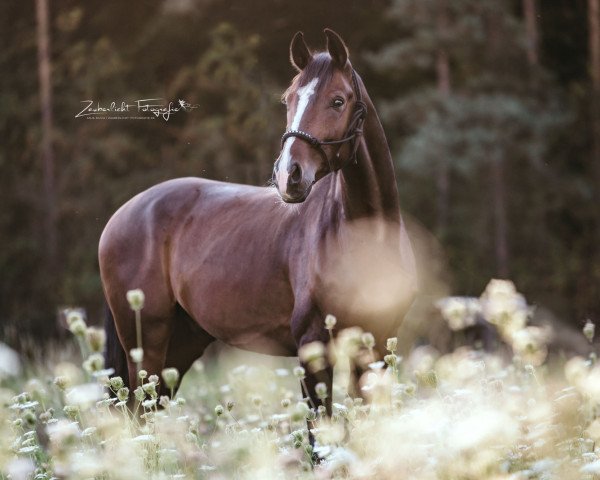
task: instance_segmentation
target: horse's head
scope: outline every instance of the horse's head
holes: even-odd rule
[[[314,183],[331,171],[339,169],[355,156],[362,125],[366,111],[356,76],[348,59],[348,51],[342,39],[333,31],[326,29],[327,51],[313,54],[307,46],[300,31],[295,35],[290,45],[290,61],[299,72],[283,96],[283,100],[287,107],[287,129],[282,138],[281,152],[275,164],[273,177],[281,198],[287,203],[299,203],[306,199]]]

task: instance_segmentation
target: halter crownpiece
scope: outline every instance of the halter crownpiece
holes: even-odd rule
[[[367,107],[362,97],[355,71],[352,69],[352,74],[353,88],[356,98],[354,109],[346,134],[342,139],[329,141],[321,141],[309,133],[301,130],[288,130],[282,135],[281,144],[282,149],[285,141],[291,137],[296,137],[308,143],[311,147],[315,148],[329,165],[330,171],[334,172],[343,168],[351,162],[356,163],[357,152],[359,143],[358,140],[363,133],[362,127],[367,113]],[[328,157],[326,153],[323,149],[323,145],[340,145],[351,141],[351,152],[348,158],[336,167]]]

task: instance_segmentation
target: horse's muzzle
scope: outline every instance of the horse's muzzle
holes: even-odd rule
[[[291,203],[289,204],[297,203],[301,203],[305,201],[309,194],[312,188],[312,183],[303,191],[290,191],[288,188],[288,191],[284,193],[279,192],[282,199],[285,203]]]
[[[281,166],[278,159],[273,176],[275,184],[282,200],[287,203],[301,203],[306,199],[310,192],[315,181],[314,174],[310,168],[306,169],[301,166],[298,162],[292,161],[289,167],[283,166],[284,170],[280,170]]]

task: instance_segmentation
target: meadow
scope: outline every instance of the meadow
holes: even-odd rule
[[[479,298],[448,297],[436,304],[451,329],[459,334],[481,317],[494,326],[507,348],[491,354],[473,346],[463,346],[443,354],[424,344],[401,356],[397,351],[398,339],[388,338],[384,359],[374,359],[372,335],[357,329],[336,330],[336,318],[328,316],[325,326],[335,339],[329,346],[313,345],[299,353],[308,364],[318,369],[325,355],[336,358],[336,376],[331,393],[323,384],[317,388],[321,397],[333,396],[333,415],[329,417],[302,395],[299,386],[306,373],[294,359],[259,356],[226,349],[196,362],[175,396],[159,396],[157,386],[162,383],[171,390],[180,381],[179,372],[169,367],[158,376],[139,370],[140,386],[129,389],[103,365],[104,331],[86,325],[84,315],[75,309],[66,315],[77,349],[62,348],[43,360],[3,374],[0,392],[0,478],[25,479],[332,479],[591,479],[600,477],[600,456],[596,445],[600,435],[600,370],[595,355],[548,358],[549,331],[529,324],[532,309],[510,281],[492,280]],[[348,395],[349,377],[355,363],[367,367],[361,381],[361,397]],[[594,325],[587,322],[581,334],[591,343],[594,337]],[[316,440],[313,448],[309,441],[308,425]]]

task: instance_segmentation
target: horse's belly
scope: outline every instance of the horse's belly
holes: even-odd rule
[[[273,297],[252,297],[242,290],[226,289],[217,294],[213,288],[197,292],[197,301],[191,309],[192,317],[211,335],[229,345],[239,348],[260,353],[279,355],[295,355],[296,350],[295,343],[291,335],[290,322],[291,311]]]
[[[292,291],[282,272],[267,263],[268,259],[258,262],[254,256],[247,256],[244,262],[236,264],[223,255],[208,256],[206,262],[199,261],[200,267],[189,273],[176,291],[177,299],[199,325],[216,338],[232,346],[261,353],[284,355],[294,355],[296,349],[290,328],[290,319],[294,302]]]

